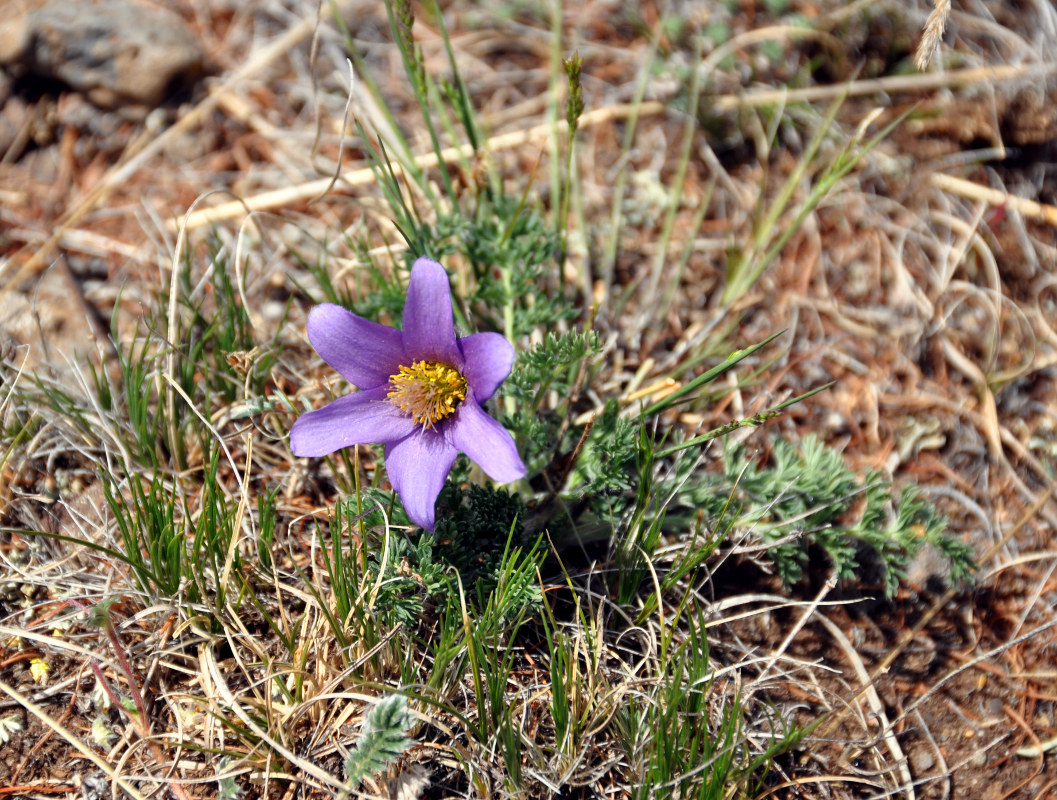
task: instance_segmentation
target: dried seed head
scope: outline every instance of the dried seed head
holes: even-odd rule
[[[923,34],[915,58],[915,66],[920,72],[925,70],[938,50],[950,12],[951,6],[950,0],[934,0],[934,9],[927,19]]]

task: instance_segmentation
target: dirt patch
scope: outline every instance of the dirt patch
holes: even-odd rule
[[[813,668],[767,685],[792,718],[817,727],[809,746],[784,763],[788,785],[772,794],[790,797],[875,797],[912,780],[916,798],[1057,797],[1054,759],[1031,751],[1056,736],[1053,545],[1057,508],[1047,496],[1057,466],[1057,295],[1054,227],[1039,218],[937,189],[927,177],[938,170],[1044,203],[1057,203],[1057,84],[1049,78],[898,92],[847,101],[833,125],[851,136],[873,106],[891,105],[872,129],[912,108],[909,118],[811,216],[735,309],[739,321],[730,343],[742,347],[784,328],[788,346],[763,394],[788,397],[835,379],[835,388],[790,411],[770,429],[793,438],[819,434],[858,469],[877,468],[900,484],[914,483],[951,518],[951,530],[985,559],[978,582],[942,603],[946,578],[941,561],[919,560],[895,601],[864,600],[840,586],[827,599],[849,602],[819,609],[846,638],[810,619],[785,651]],[[362,168],[363,151],[335,136],[344,114],[344,38],[326,24],[311,62],[312,23],[287,49],[214,103],[204,85],[143,118],[95,106],[65,85],[37,85],[31,93],[7,80],[0,97],[0,254],[5,282],[0,325],[7,361],[40,371],[57,387],[77,388],[78,367],[111,359],[110,319],[118,311],[119,338],[132,331],[168,278],[177,220],[204,193],[220,189],[251,198],[282,187],[312,188],[344,162]],[[736,46],[712,77],[668,242],[659,241],[683,143],[687,41],[670,29],[645,94],[668,105],[637,120],[638,134],[625,154],[626,112],[583,129],[578,144],[585,220],[572,256],[594,283],[584,291],[629,290],[621,315],[597,321],[620,344],[614,375],[660,376],[678,367],[680,354],[716,324],[731,253],[752,239],[755,224],[797,167],[819,115],[792,103],[789,122],[771,122],[766,107],[738,99],[755,85],[827,78],[805,59],[829,52],[782,41],[768,52]],[[454,48],[494,135],[545,122],[550,32],[531,12],[494,21],[458,4],[447,10]],[[299,282],[312,279],[294,253],[358,226],[392,234],[372,187],[349,182],[316,203],[319,189],[273,205],[249,228],[254,309],[269,326],[300,310]],[[98,529],[101,504],[91,462],[45,433],[35,459],[3,464],[4,525],[42,530]],[[633,99],[657,13],[596,3],[564,26],[583,46],[589,109],[613,109]],[[0,720],[12,714],[21,728],[0,751],[0,784],[38,792],[109,796],[99,771],[22,706],[0,698]],[[213,48],[226,76],[315,12],[313,4],[232,13],[207,2],[175,4]],[[86,743],[97,717],[87,664],[50,651],[48,683],[35,683],[16,645],[3,645],[0,678],[26,698],[61,684],[64,689],[33,702]],[[381,11],[356,3],[354,40],[391,99],[395,119],[427,150]],[[858,45],[833,65],[867,60],[867,72],[884,78],[911,52],[921,19],[847,19]],[[955,16],[956,47],[980,61],[988,43],[1033,42],[1044,27],[991,3],[995,16],[975,29],[965,14]],[[733,664],[748,649],[773,650],[800,621],[796,608],[727,625],[740,647],[725,654]],[[31,595],[0,599],[4,625],[43,624],[62,587],[31,583]],[[642,301],[633,290],[651,285],[658,248],[688,249],[667,303]],[[716,404],[674,420],[693,431],[754,411],[757,399],[733,389]],[[512,181],[539,171],[544,138],[531,138],[491,156]],[[708,21],[735,36],[777,19],[749,1]],[[823,562],[805,584],[787,590],[760,577],[753,589],[810,603],[828,577]],[[324,484],[285,499],[286,521],[302,517],[336,490]],[[0,535],[10,585],[30,544],[10,529]],[[430,68],[445,72],[442,42],[423,17],[416,28]],[[117,170],[206,103],[210,110],[123,174]],[[71,553],[52,542],[31,556],[41,574]],[[606,263],[613,203],[622,208],[617,257]],[[794,2],[793,10],[816,20],[842,11]],[[219,219],[217,239],[233,249],[239,225]],[[717,598],[748,591],[743,583],[717,576]],[[281,796],[291,784],[254,784],[247,796]],[[862,688],[896,648],[900,655],[872,683],[879,706]],[[106,712],[102,723],[115,738],[125,735],[118,712]],[[719,192],[719,210],[694,223],[698,206]],[[194,257],[209,261],[200,230],[191,234]],[[183,674],[171,664],[155,674],[174,682]],[[620,167],[629,174],[623,198],[615,195]],[[79,509],[76,487],[95,498]],[[102,759],[117,751],[92,745]],[[145,755],[144,771],[162,769]]]

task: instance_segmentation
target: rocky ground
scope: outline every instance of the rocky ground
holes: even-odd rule
[[[1057,735],[1055,477],[1057,442],[1057,13],[1047,0],[956,5],[938,58],[945,69],[918,73],[910,64],[929,9],[921,3],[674,3],[652,66],[645,66],[663,8],[598,1],[564,14],[560,52],[580,51],[587,110],[576,145],[584,198],[570,259],[574,280],[586,262],[596,279],[589,291],[638,286],[619,316],[601,313],[598,324],[618,341],[615,371],[661,378],[686,344],[731,312],[720,300],[731,243],[751,241],[756,221],[793,172],[822,113],[855,80],[833,123],[852,136],[865,121],[871,134],[903,114],[908,115],[807,218],[760,280],[733,304],[743,345],[782,329],[786,352],[767,377],[767,397],[786,397],[832,379],[836,385],[787,413],[773,428],[796,439],[811,432],[840,448],[855,469],[879,469],[898,484],[916,483],[978,555],[981,570],[970,586],[950,588],[938,560],[919,559],[893,602],[875,600],[876,586],[839,586],[826,600],[845,600],[804,624],[798,609],[751,617],[724,628],[739,650],[784,646],[788,655],[826,665],[809,683],[787,682],[780,697],[806,724],[824,716],[813,746],[787,765],[789,782],[775,797],[875,797],[900,784],[915,798],[1057,798],[1053,747]],[[390,234],[361,146],[340,137],[348,94],[345,38],[315,3],[176,0],[168,3],[10,1],[0,24],[0,334],[6,361],[72,386],[84,360],[110,358],[109,328],[133,332],[145,305],[167,278],[178,246],[197,259],[207,252],[210,230],[227,246],[244,248],[252,303],[261,328],[278,325],[301,270],[294,256],[328,240],[337,263],[351,257],[339,234],[364,228]],[[489,135],[491,157],[517,193],[537,173],[543,205],[553,32],[545,12],[530,3],[493,8],[455,2],[444,9],[453,47]],[[15,713],[22,727],[0,756],[0,796],[103,796],[84,757],[10,697],[0,698],[0,718]],[[420,153],[428,150],[380,4],[351,0],[336,4],[393,118],[356,83],[350,108],[365,125],[400,125]],[[83,737],[90,726],[77,693],[86,662],[53,653],[43,690],[29,670],[41,648],[0,649],[0,679]],[[55,458],[0,461],[0,515],[8,528],[57,524]],[[659,237],[684,140],[688,31],[711,31],[708,74],[670,243]],[[679,253],[688,241],[691,251],[668,304],[648,293],[659,246]],[[32,598],[4,597],[4,640],[47,605],[41,588]],[[681,423],[710,426],[756,410],[754,397],[734,391],[704,416]],[[416,33],[429,69],[446,70],[442,42],[426,11],[417,7]],[[64,506],[89,517],[101,503],[89,484],[59,486]],[[615,201],[625,222],[615,259],[608,263],[604,245]],[[760,592],[785,593],[768,575],[748,571]],[[820,575],[793,590],[808,601],[824,588]],[[696,207],[708,198],[718,210],[694,228]],[[746,579],[720,570],[715,594]],[[26,542],[4,532],[0,545],[9,557]],[[629,110],[642,84],[645,105]]]

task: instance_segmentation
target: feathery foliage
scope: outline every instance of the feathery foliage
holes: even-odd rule
[[[397,760],[413,743],[406,733],[413,723],[408,711],[406,697],[393,693],[376,702],[369,712],[359,736],[344,763],[345,775],[350,788],[356,788],[366,776],[380,773]]]

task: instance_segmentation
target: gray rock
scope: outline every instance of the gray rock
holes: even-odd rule
[[[95,104],[110,107],[127,105],[158,106],[177,84],[190,82],[202,74],[205,58],[200,46],[183,19],[168,10],[127,0],[24,0],[12,3],[14,13],[0,21],[0,62],[15,76],[33,75],[59,81],[87,94]]]

